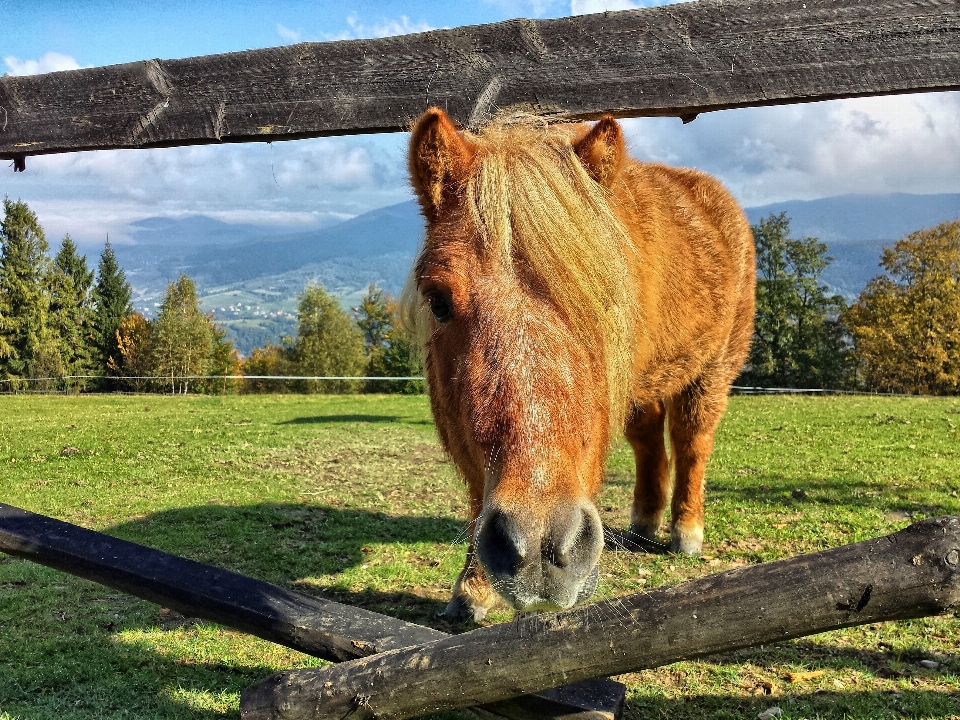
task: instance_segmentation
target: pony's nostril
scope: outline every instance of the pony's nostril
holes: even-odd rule
[[[599,522],[595,519],[593,514],[585,511],[581,508],[575,508],[562,525],[562,530],[555,533],[557,538],[550,554],[545,557],[556,567],[563,569],[570,567],[582,570],[586,567],[592,567],[598,554],[598,530]]]
[[[482,527],[477,539],[477,551],[481,561],[486,570],[496,577],[511,577],[516,576],[524,556],[524,544],[511,529],[511,524],[507,516],[501,512],[494,512]]]

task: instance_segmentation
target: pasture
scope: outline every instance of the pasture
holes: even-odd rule
[[[451,632],[458,630],[437,619],[465,557],[466,490],[437,444],[426,398],[381,396],[98,397],[0,396],[0,500],[173,553]],[[886,534],[928,516],[960,513],[960,399],[765,396],[732,398],[708,472],[706,536],[702,558],[603,552],[599,598],[640,591],[731,567],[794,555]],[[0,720],[236,717],[240,690],[276,670],[320,663],[302,654],[210,624],[199,623],[86,581],[0,555]],[[953,616],[862,627],[622,676],[629,689],[626,718],[752,717],[776,704],[787,718],[960,717],[960,630]],[[609,457],[606,484],[598,503],[605,525],[626,527],[633,484],[632,453],[620,440]],[[486,622],[508,621],[512,614],[499,605]]]

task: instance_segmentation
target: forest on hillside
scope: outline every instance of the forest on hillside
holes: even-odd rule
[[[349,312],[317,282],[308,283],[299,297],[294,332],[275,343],[268,342],[242,359],[219,324],[201,310],[195,284],[186,274],[169,283],[155,318],[148,318],[131,307],[132,289],[108,242],[94,271],[67,234],[53,256],[37,215],[23,202],[6,199],[0,233],[0,392],[41,391],[123,391],[173,393],[216,392],[423,392],[417,356],[412,337],[400,321],[397,302],[374,284]],[[913,232],[884,249],[880,263],[884,272],[871,280],[851,304],[829,292],[821,277],[831,261],[826,244],[813,237],[793,238],[787,213],[771,214],[752,227],[757,249],[757,303],[755,331],[749,359],[736,384],[756,388],[797,388],[940,395],[960,393],[960,222],[953,221]]]

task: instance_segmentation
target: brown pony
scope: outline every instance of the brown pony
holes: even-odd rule
[[[445,614],[452,619],[482,618],[495,599],[490,586],[518,610],[561,609],[588,598],[596,586],[603,531],[593,500],[603,480],[605,458],[614,432],[624,431],[635,452],[637,472],[630,532],[652,540],[660,525],[670,492],[670,465],[665,444],[665,426],[673,447],[674,482],[671,511],[671,549],[696,554],[702,545],[704,472],[729,389],[748,352],[754,308],[754,250],[749,226],[736,202],[716,180],[700,172],[637,162],[627,156],[620,126],[609,116],[594,125],[552,124],[527,115],[501,116],[478,133],[459,132],[441,109],[429,109],[416,124],[411,137],[410,172],[427,224],[426,238],[408,284],[405,310],[421,336],[432,408],[441,441],[464,476],[470,490],[472,544]]]

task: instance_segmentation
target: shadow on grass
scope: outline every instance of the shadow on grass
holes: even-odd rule
[[[83,591],[59,600],[54,579],[43,587],[17,586],[0,597],[6,627],[0,637],[1,708],[23,719],[121,717],[121,709],[134,708],[137,716],[203,719],[223,716],[212,710],[192,707],[168,693],[178,687],[215,695],[238,691],[272,672],[267,667],[197,663],[187,672],[179,658],[162,655],[151,648],[117,642],[113,634],[120,629],[156,628],[157,607],[150,605],[141,617],[114,620],[95,618]],[[302,588],[298,580],[320,573],[330,574],[362,562],[371,544],[454,544],[464,524],[451,518],[399,517],[359,510],[288,504],[261,504],[244,507],[212,505],[166,511],[110,528],[110,534],[283,585]],[[891,715],[952,715],[960,711],[960,704],[949,692],[901,688],[897,697],[886,691],[815,691],[778,682],[779,695],[756,698],[700,692],[679,700],[646,697],[634,691],[625,718],[755,717],[758,712],[778,704],[792,717],[883,717]],[[725,665],[813,664],[818,667],[847,668],[904,678],[929,676],[915,666],[926,655],[921,648],[866,650],[801,641],[713,656],[708,661]],[[435,618],[444,601],[407,592],[333,591],[325,597],[455,632]],[[944,660],[943,670],[954,675],[960,666],[955,657]],[[24,637],[43,638],[25,648]]]
[[[432,425],[432,421],[426,420],[414,420],[404,417],[393,415],[365,414],[336,414],[334,415],[306,416],[294,418],[276,423],[280,425],[305,424],[357,423],[390,423],[401,422],[405,425],[415,424],[424,425]]]
[[[823,642],[817,643],[804,638],[797,640],[751,648],[710,656],[706,661],[727,665],[750,663],[757,666],[776,664],[788,664],[800,662],[815,664],[817,668],[848,669],[872,673],[880,677],[901,678],[928,677],[932,674],[920,666],[919,661],[930,657],[930,650],[921,646],[891,647],[876,650],[846,646],[838,647]],[[942,666],[935,674],[949,673],[954,674],[960,669],[960,657],[951,656],[947,658],[939,657]]]
[[[949,691],[900,689],[896,693],[884,691],[799,691],[795,693],[786,691],[779,695],[752,697],[699,694],[680,699],[643,698],[634,694],[627,700],[623,720],[638,720],[650,718],[685,720],[703,719],[720,720],[740,720],[757,717],[759,713],[775,706],[782,708],[784,717],[847,720],[854,718],[862,720],[897,717],[955,717],[960,710],[960,701]]]
[[[679,700],[647,697],[636,691],[628,697],[625,720],[653,717],[662,718],[737,718],[753,717],[772,706],[780,706],[787,717],[848,718],[871,718],[913,716],[932,716],[955,717],[960,710],[960,699],[948,691],[908,688],[901,684],[894,690],[850,690],[811,688],[809,682],[793,684],[786,678],[776,678],[765,672],[776,688],[776,694],[750,697],[702,693]],[[763,669],[772,665],[791,666],[801,663],[805,670],[835,670],[850,669],[882,678],[902,679],[905,683],[915,678],[922,682],[938,675],[955,675],[960,668],[960,657],[937,658],[943,664],[935,673],[919,667],[919,660],[931,657],[929,651],[920,647],[880,650],[839,647],[803,639],[707,657],[703,661],[724,666],[748,665],[763,673]]]
[[[158,629],[159,607],[125,598],[104,604],[103,597],[116,598],[116,591],[67,579],[59,572],[45,569],[30,581],[3,596],[4,632],[0,634],[0,716],[25,720],[70,720],[140,718],[207,720],[225,717],[218,708],[195,707],[186,696],[195,692],[219,705],[225,694],[237,693],[273,672],[272,668],[256,664],[196,662],[158,652],[151,646],[121,641],[116,632]],[[57,610],[51,612],[52,595]]]
[[[219,709],[203,707],[204,697],[213,705],[223,704],[223,695],[237,692],[274,672],[259,662],[230,664],[189,660],[155,650],[149,638],[142,643],[121,640],[116,633],[168,627],[157,606],[138,601],[117,591],[66,578],[61,573],[0,555],[0,576],[17,568],[10,581],[0,585],[0,711],[20,720],[58,720],[136,717],[206,720],[225,716]],[[265,504],[243,507],[211,505],[162,512],[111,527],[105,533],[171,553],[306,592],[455,633],[471,628],[451,626],[437,617],[447,600],[410,592],[380,592],[368,589],[355,592],[335,587],[325,591],[298,581],[321,574],[333,574],[364,562],[377,544],[412,544],[410,562],[431,564],[436,544],[451,546],[461,534],[463,522],[443,517],[396,517],[374,512],[292,504]]]
[[[393,516],[382,513],[324,505],[262,504],[240,507],[217,505],[200,506],[164,511],[107,529],[108,534],[272,583],[423,624],[428,624],[449,631],[450,627],[436,617],[448,599],[430,598],[410,592],[382,593],[366,590],[354,594],[336,586],[324,588],[303,579],[334,575],[379,558],[381,552],[392,552],[383,545],[407,545],[388,561],[392,564],[429,566],[441,560],[455,544],[465,539],[465,523],[458,519],[442,517]],[[451,573],[448,586],[452,587],[455,576]]]
[[[882,492],[878,490],[877,484],[847,477],[828,479],[814,476],[806,479],[788,478],[778,474],[756,470],[752,471],[748,479],[724,477],[709,478],[707,493],[712,499],[751,503],[801,509],[805,506],[820,505],[840,506],[850,508],[877,510],[882,512],[901,511],[910,513],[919,511],[928,516],[955,515],[959,507],[957,501],[944,494],[940,502],[927,502],[920,505],[887,489]],[[906,487],[905,494],[910,492]]]

